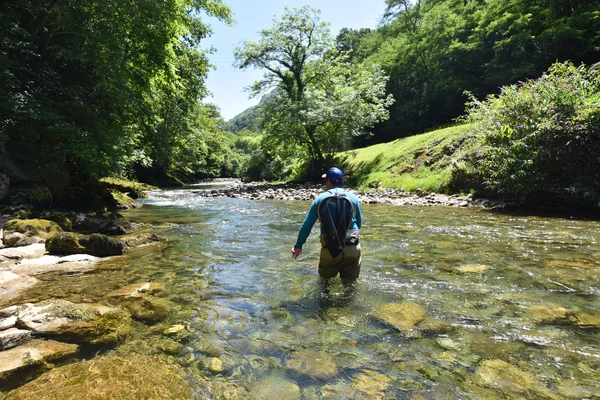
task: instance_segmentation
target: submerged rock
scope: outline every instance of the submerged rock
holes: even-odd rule
[[[158,283],[144,282],[126,286],[108,294],[109,302],[120,305],[127,309],[131,313],[134,318],[147,322],[154,323],[162,320],[169,316],[173,308],[173,303],[166,299],[150,296],[153,294],[164,290],[164,286]]]
[[[94,343],[108,343],[120,341],[131,332],[131,319],[128,313],[121,310],[100,305],[86,304],[76,304],[60,299],[33,304],[29,303],[18,307],[17,318],[17,327],[29,330],[36,334],[49,334],[61,336],[70,341],[79,343],[83,342]]]
[[[490,267],[486,265],[480,264],[464,264],[466,265],[462,265],[455,268],[456,271],[464,273],[481,273],[486,271],[491,268]]]
[[[18,219],[14,219],[7,222],[4,227],[3,234],[3,243],[9,247],[15,247],[29,245],[36,243],[41,243],[55,234],[64,231],[56,222],[40,219],[28,219],[22,220]]]
[[[4,300],[9,300],[18,297],[23,291],[28,289],[38,283],[38,280],[36,278],[24,275],[19,275],[14,273],[10,271],[0,271],[0,297]]]
[[[124,242],[127,247],[137,247],[148,244],[155,243],[166,242],[167,240],[166,238],[158,235],[154,233],[143,233],[139,234],[135,234],[120,238],[121,241]]]
[[[84,398],[93,399],[188,399],[193,398],[185,373],[181,367],[160,356],[149,356],[131,355],[124,357],[109,355],[56,368],[15,390],[8,393],[8,397],[12,399],[35,399],[39,400]]]
[[[88,254],[100,257],[105,257],[109,256],[122,255],[126,249],[126,245],[122,242],[118,240],[102,234],[94,234],[88,235],[64,232],[55,235],[46,242],[46,250],[51,254],[65,255],[72,254]]]
[[[251,389],[250,392],[249,398],[267,400],[283,400],[281,399],[290,400],[301,400],[301,392],[299,386],[293,382],[283,377],[275,376],[269,376],[255,383]]]
[[[528,317],[536,323],[541,324],[572,325],[582,328],[589,328],[591,329],[600,328],[600,316],[590,315],[585,313],[572,310],[552,304],[544,304],[539,306],[529,307],[526,311]]]
[[[600,398],[600,385],[595,386],[583,384],[574,380],[561,382],[558,386],[558,391],[560,395],[566,398],[571,399],[581,399]]]
[[[425,319],[426,313],[424,309],[419,305],[415,303],[405,303],[380,304],[375,309],[375,316],[388,324],[401,331],[406,331],[414,328],[417,324]]]
[[[351,379],[353,382],[353,387],[357,392],[364,393],[368,399],[381,399],[385,398],[386,391],[392,382],[392,380],[386,376],[376,371],[370,370],[365,370]]]
[[[286,362],[286,366],[290,369],[308,376],[315,379],[326,379],[331,378],[337,375],[339,371],[339,368],[331,355],[323,351],[306,350],[302,350],[292,354],[292,355]]]
[[[78,347],[76,344],[68,344],[50,340],[41,340],[37,339],[30,341],[26,344],[12,349],[0,352],[0,382],[5,382],[15,378],[19,374],[20,374],[26,369],[35,369],[35,367],[45,367],[45,364],[77,353]],[[40,398],[38,397],[29,397],[32,398]]]
[[[497,360],[487,360],[483,362],[475,372],[476,383],[482,386],[499,390],[504,393],[520,395],[526,395],[538,398],[557,398],[532,375],[519,369],[504,361],[495,359]]]

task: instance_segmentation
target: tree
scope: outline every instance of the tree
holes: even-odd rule
[[[190,124],[199,99],[205,95],[204,79],[209,68],[207,55],[199,48],[199,42],[211,32],[200,16],[204,13],[226,21],[230,21],[230,10],[219,0],[169,0],[159,1],[137,0],[114,1],[102,0],[77,1],[33,0],[17,0],[7,3],[0,13],[0,95],[3,100],[0,110],[0,152],[29,169],[29,176],[50,186],[58,170],[67,172],[63,175],[94,178],[126,168],[136,162],[149,164],[153,161],[162,166],[173,164],[171,159],[178,153],[170,149],[193,132]]]
[[[330,34],[328,24],[320,21],[320,11],[305,6],[299,9],[286,9],[281,19],[274,19],[272,28],[261,31],[259,42],[245,42],[235,50],[236,66],[243,69],[253,67],[266,70],[263,79],[254,83],[249,90],[255,96],[277,87],[276,101],[270,102],[266,110],[265,121],[265,140],[288,155],[300,148],[303,152],[303,157],[321,168],[325,162],[325,156],[343,148],[346,139],[365,133],[364,128],[388,117],[387,107],[392,104],[393,98],[385,93],[386,77],[378,66],[367,68],[356,68],[348,61],[349,53],[336,48],[335,43]]]

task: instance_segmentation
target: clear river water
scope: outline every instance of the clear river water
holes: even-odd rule
[[[292,260],[290,252],[309,202],[201,197],[189,189],[151,191],[142,208],[123,213],[131,221],[152,224],[152,231],[169,239],[166,243],[134,249],[126,255],[82,275],[55,278],[61,283],[52,285],[52,276],[45,277],[48,283],[38,299],[59,297],[76,302],[99,302],[108,291],[141,281],[159,282],[165,285],[163,296],[176,306],[164,326],[185,325],[184,349],[173,355],[188,373],[190,384],[197,398],[287,398],[412,399],[600,398],[600,228],[597,220],[492,212],[477,208],[421,207],[364,204],[361,237],[363,260],[360,280],[349,286],[336,279],[324,286],[317,274],[319,248],[317,224],[299,260]],[[222,391],[208,396],[207,382],[218,382]],[[137,352],[136,335],[127,348]],[[159,337],[163,330],[148,328]],[[145,330],[144,342],[153,334]]]

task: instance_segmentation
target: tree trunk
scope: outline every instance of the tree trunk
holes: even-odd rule
[[[316,164],[317,164],[321,167],[325,167],[325,159],[321,150],[318,142],[315,136],[315,127],[305,127],[305,130],[309,139],[310,145],[310,152],[311,156]]]

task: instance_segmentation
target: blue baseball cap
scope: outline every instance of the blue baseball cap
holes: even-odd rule
[[[344,179],[344,174],[339,168],[333,167],[326,172],[326,173],[322,175],[322,179],[323,178],[329,179],[332,183],[339,183],[339,184],[343,183]]]

